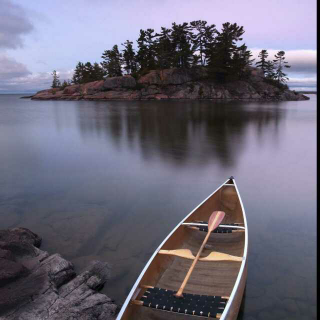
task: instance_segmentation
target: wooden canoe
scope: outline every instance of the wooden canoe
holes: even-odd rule
[[[231,177],[217,189],[178,224],[156,250],[147,263],[134,285],[117,316],[117,320],[123,319],[127,320],[148,319],[157,320],[186,319],[207,317],[228,320],[236,319],[238,314],[246,282],[247,272],[248,234],[246,216],[237,186],[233,177]],[[184,289],[183,298],[178,298],[174,296],[180,287],[208,231],[207,225],[209,217],[215,211],[223,211],[225,215],[218,228],[211,233],[207,242]]]

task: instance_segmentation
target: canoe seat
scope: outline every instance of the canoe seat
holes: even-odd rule
[[[227,301],[228,301],[227,297],[215,296],[200,295],[187,293],[183,293],[183,298],[177,298],[173,295],[177,292],[176,291],[159,288],[155,287],[153,288],[148,288],[140,299],[143,306],[168,311],[185,314],[192,315],[214,318],[219,318],[224,310]]]

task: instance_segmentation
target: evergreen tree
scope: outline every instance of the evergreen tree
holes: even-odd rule
[[[155,45],[156,57],[157,67],[160,69],[164,69],[169,68],[171,67],[173,63],[172,59],[174,54],[174,49],[171,40],[171,34],[172,30],[167,28],[161,27],[161,33],[155,35],[158,37]]]
[[[258,56],[260,59],[257,63],[256,61],[256,65],[259,69],[260,67],[266,76],[268,69],[271,66],[268,66],[268,61],[266,60],[268,56],[268,54],[267,50],[261,50],[261,51]]]
[[[200,61],[200,55],[198,55],[194,54],[193,57],[192,63],[192,67],[198,66]]]
[[[191,66],[193,59],[193,55],[194,51],[193,51],[191,43],[192,39],[191,26],[187,25],[189,24],[185,22],[181,24],[172,23],[171,41],[174,49],[173,66],[180,68],[188,68]]]
[[[146,41],[148,50],[147,51],[147,66],[148,70],[152,70],[156,68],[156,62],[155,58],[156,54],[156,41],[153,39],[157,36],[154,33],[154,29],[147,29],[145,34],[146,36]]]
[[[266,61],[266,70],[265,77],[268,79],[275,79],[275,66],[273,62],[274,61]]]
[[[225,81],[229,75],[232,75],[240,69],[236,67],[233,59],[235,54],[235,58],[239,63],[239,50],[241,50],[241,47],[237,47],[236,42],[242,40],[241,36],[244,32],[243,27],[238,26],[236,23],[232,24],[228,22],[223,24],[221,32],[217,31],[217,35],[215,39],[214,45],[211,46],[210,51],[207,52],[208,57],[208,64],[210,72],[213,75],[220,81]]]
[[[93,80],[91,81],[103,80],[106,75],[106,74],[101,65],[96,62],[93,65],[92,69],[92,73],[91,77]]]
[[[86,62],[84,65],[84,68],[82,77],[82,81],[83,83],[87,83],[93,81],[94,81],[93,76],[93,66],[90,62]]]
[[[205,27],[204,44],[204,52],[205,54],[204,65],[208,65],[208,57],[209,57],[211,52],[213,52],[215,44],[216,44],[216,35],[217,31],[214,24],[212,25],[208,25]]]
[[[232,58],[232,65],[231,74],[233,74],[235,79],[240,78],[241,78],[246,75],[247,71],[247,67],[251,65],[255,59],[251,59],[252,55],[251,51],[247,49],[247,45],[243,44],[235,50],[235,51]]]
[[[118,49],[118,45],[114,45],[112,49],[113,50],[105,50],[102,56],[103,60],[101,64],[105,72],[108,77],[122,76],[122,71],[121,67],[122,63],[122,56]]]
[[[136,73],[137,69],[136,57],[132,44],[134,43],[128,40],[126,42],[122,44],[125,48],[124,48],[122,56],[123,56],[124,68],[126,70],[127,74],[132,74]]]
[[[285,61],[285,52],[283,51],[279,51],[275,56],[276,60],[275,58],[273,61],[275,65],[275,74],[274,76],[278,83],[283,83],[284,85],[286,81],[289,80],[289,79],[285,73],[283,72],[283,68],[290,68],[290,66],[286,64],[289,62]]]
[[[72,83],[75,84],[80,84],[84,83],[83,80],[83,76],[85,68],[84,64],[82,62],[78,62],[78,64],[76,66],[72,79]]]
[[[89,62],[88,62],[84,64],[81,62],[79,62],[76,67],[73,75],[72,82],[72,83],[77,84],[83,84],[85,83],[104,79],[105,73],[102,67],[96,62],[93,65]]]
[[[52,83],[51,88],[59,88],[61,85],[59,78],[59,76],[56,71],[55,69],[51,75],[53,76],[53,80]]]
[[[214,24],[210,26],[208,24],[207,26],[207,21],[197,20],[198,21],[193,21],[190,23],[192,27],[192,28],[195,32],[196,33],[192,35],[192,40],[193,46],[192,50],[195,51],[199,51],[199,60],[201,65],[204,66],[206,63],[206,57],[205,55],[206,49],[208,46],[210,42],[211,44],[216,30]]]
[[[157,36],[154,34],[154,29],[150,29],[144,30],[140,29],[140,35],[137,41],[138,45],[138,50],[136,59],[140,67],[140,72],[145,72],[156,68],[156,62],[155,58],[156,54],[156,43],[153,39]]]
[[[64,80],[61,85],[61,89],[65,89],[67,86],[71,85],[71,81],[69,80]]]
[[[143,71],[147,71],[147,67],[148,63],[147,62],[148,48],[146,38],[146,34],[144,30],[140,29],[140,35],[137,41],[138,45],[137,59],[136,57],[136,59],[139,65],[140,72]]]

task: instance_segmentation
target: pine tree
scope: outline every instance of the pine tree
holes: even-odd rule
[[[210,57],[210,53],[213,52],[215,44],[216,44],[216,35],[217,31],[214,24],[210,25],[207,25],[205,28],[204,39],[204,52],[205,54],[204,65],[207,65],[209,61],[208,57]]]
[[[102,56],[103,60],[101,64],[105,72],[108,77],[122,76],[122,71],[121,67],[122,63],[122,56],[118,49],[118,45],[114,45],[112,49],[113,50],[105,50]]]
[[[127,74],[132,74],[136,73],[137,69],[136,56],[132,44],[134,43],[128,40],[126,42],[122,44],[125,48],[124,48],[122,56],[123,56],[124,68],[126,70]]]
[[[146,35],[145,31],[141,29],[140,31],[140,35],[137,41],[138,45],[137,59],[136,57],[136,59],[139,65],[140,72],[142,72],[147,71],[147,67],[148,63],[147,62],[148,48],[146,40]]]
[[[103,80],[106,75],[106,74],[101,65],[96,62],[93,65],[92,69],[92,73],[91,77],[93,80],[91,81]]]
[[[157,36],[154,34],[154,29],[150,29],[144,30],[140,29],[140,35],[137,41],[138,45],[138,50],[136,59],[140,68],[138,72],[143,73],[156,68],[156,62],[155,58],[156,54],[156,43],[153,39]]]
[[[160,34],[156,34],[157,38],[155,47],[156,55],[156,59],[157,67],[160,69],[164,69],[169,68],[172,66],[173,62],[174,49],[171,40],[171,34],[172,30],[167,28],[161,27],[161,32]]]
[[[154,29],[147,29],[145,34],[146,36],[146,41],[148,49],[147,52],[147,66],[148,70],[152,70],[156,68],[156,62],[155,58],[156,54],[156,43],[154,39],[156,36],[154,33]]]
[[[198,21],[193,21],[190,23],[192,27],[192,28],[195,32],[197,32],[192,35],[193,51],[199,51],[199,60],[201,65],[204,66],[206,63],[206,58],[205,53],[209,43],[211,43],[213,39],[215,31],[216,31],[214,23],[212,26],[207,25],[207,21],[197,20]]]
[[[104,79],[105,73],[102,67],[96,62],[93,65],[89,62],[85,63],[79,62],[76,67],[72,78],[72,83],[75,84],[82,84],[90,82]]]
[[[53,80],[52,83],[51,88],[57,88],[61,87],[61,82],[60,84],[59,76],[56,71],[55,69],[51,75],[53,76]]]
[[[244,32],[243,27],[238,26],[236,23],[232,24],[228,22],[223,24],[221,32],[217,31],[217,35],[215,39],[214,45],[211,46],[211,50],[207,52],[208,58],[208,64],[210,73],[215,76],[217,80],[224,81],[226,80],[228,76],[234,74],[235,71],[238,71],[238,68],[234,68],[235,65],[233,60],[234,54],[238,60],[239,56],[239,49],[242,47],[237,47],[236,42],[243,40],[241,37]]]
[[[200,61],[200,55],[198,55],[194,54],[193,57],[192,63],[192,67],[198,66]]]
[[[83,80],[83,76],[85,69],[85,67],[83,63],[82,62],[78,62],[78,64],[76,66],[72,79],[72,83],[75,84],[80,84],[84,83]]]
[[[83,83],[87,83],[93,81],[94,81],[93,76],[92,78],[93,72],[93,66],[90,62],[86,62],[84,65],[84,69],[83,73],[82,80]]]
[[[247,73],[247,67],[251,65],[255,59],[251,59],[252,55],[251,51],[249,50],[245,44],[244,44],[234,50],[235,51],[232,58],[232,65],[231,74],[233,74],[235,79],[240,79],[244,77]]]
[[[289,62],[285,61],[285,51],[279,51],[275,56],[276,60],[275,58],[273,61],[275,65],[275,80],[279,81],[277,82],[285,84],[286,81],[289,80],[289,79],[285,73],[283,72],[283,68],[290,68],[290,66],[286,64]]]
[[[189,24],[185,22],[181,24],[172,23],[171,41],[174,49],[173,66],[180,68],[188,68],[191,66],[193,59],[193,55],[194,51],[193,51],[191,43],[192,39],[191,26],[187,25]]]
[[[266,76],[268,68],[269,67],[271,66],[268,66],[268,61],[266,60],[268,56],[268,54],[267,50],[263,49],[265,50],[261,50],[258,56],[260,59],[256,64],[257,67],[262,69],[263,72]]]
[[[273,62],[274,61],[266,61],[266,66],[265,77],[268,79],[275,79],[275,66]]]
[[[64,80],[61,85],[61,89],[64,89],[71,84],[69,80],[67,81],[68,80]]]

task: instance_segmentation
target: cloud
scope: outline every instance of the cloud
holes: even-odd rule
[[[0,81],[9,81],[16,78],[23,77],[30,75],[31,73],[24,64],[20,63],[4,54],[0,54]]]
[[[316,50],[286,50],[285,53],[286,60],[291,67],[285,70],[286,73],[291,74],[297,74],[297,73],[305,75],[308,74],[316,74],[317,66],[317,59],[316,54],[317,54]],[[254,65],[258,60],[258,54],[262,49],[253,48],[255,49],[250,49],[253,54],[253,58],[255,58]],[[269,49],[265,49],[269,52],[268,60],[273,60],[275,55],[279,50]]]
[[[44,89],[50,88],[52,81],[52,76],[51,72],[45,72],[31,73],[26,67],[26,66],[8,57],[9,56],[0,55],[0,92],[4,93],[9,92],[35,92]],[[69,70],[56,71],[61,81],[71,79],[73,74],[73,69]]]
[[[20,6],[11,2],[10,0],[0,0],[0,48],[5,49],[15,49],[23,46],[22,36],[32,31],[33,30],[33,26],[26,15],[23,8]]]
[[[317,85],[317,81],[316,77],[302,78],[297,78],[291,77],[293,78],[289,78],[289,80],[287,83],[289,87],[290,88],[294,89],[298,88],[306,88],[310,89],[311,88],[315,90],[316,90]],[[302,90],[304,89],[300,89]]]

